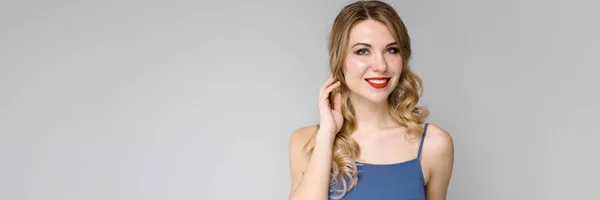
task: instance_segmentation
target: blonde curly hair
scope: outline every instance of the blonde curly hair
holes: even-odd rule
[[[335,77],[342,82],[341,86],[329,95],[339,91],[342,95],[342,111],[344,122],[340,132],[336,135],[333,147],[333,154],[330,185],[330,191],[338,194],[332,199],[340,199],[350,190],[355,187],[358,180],[357,161],[360,154],[360,146],[349,136],[356,128],[357,124],[352,103],[349,98],[349,89],[345,84],[343,76],[343,64],[348,52],[348,42],[351,29],[359,22],[369,19],[384,23],[391,31],[394,38],[398,44],[403,61],[403,68],[398,85],[388,98],[391,114],[401,125],[406,126],[409,134],[415,138],[419,138],[423,130],[422,125],[429,114],[427,108],[417,105],[422,93],[422,80],[411,69],[409,65],[411,54],[410,38],[403,22],[393,7],[383,2],[377,1],[358,1],[344,7],[336,17],[329,36],[328,49],[330,70]],[[314,148],[315,139],[315,133],[304,147],[310,157]],[[335,98],[330,96],[330,100]]]

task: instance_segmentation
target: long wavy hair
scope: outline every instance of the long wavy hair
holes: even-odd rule
[[[409,62],[411,55],[410,39],[406,27],[394,8],[384,2],[376,1],[357,1],[344,7],[336,17],[331,30],[328,43],[329,61],[331,73],[343,84],[330,94],[330,100],[334,99],[332,95],[339,91],[342,95],[342,111],[344,122],[340,132],[335,137],[333,148],[333,155],[329,191],[339,194],[330,198],[339,199],[355,186],[358,180],[357,160],[360,154],[360,146],[349,136],[355,131],[357,123],[352,103],[349,97],[349,89],[344,81],[343,72],[343,67],[348,51],[350,30],[359,22],[369,19],[384,23],[391,31],[395,40],[398,44],[403,61],[403,67],[399,81],[395,89],[389,96],[387,101],[390,109],[390,113],[400,125],[407,127],[408,135],[413,139],[421,137],[423,129],[422,125],[429,114],[427,108],[417,105],[422,93],[422,80],[410,69]],[[304,147],[310,157],[314,148],[315,139],[315,133]]]

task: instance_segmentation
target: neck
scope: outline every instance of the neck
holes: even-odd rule
[[[354,109],[357,122],[357,131],[361,131],[378,130],[388,128],[394,126],[398,124],[392,116],[389,111],[389,106],[387,101],[379,102],[373,102],[360,96],[351,94],[349,98],[352,102]]]

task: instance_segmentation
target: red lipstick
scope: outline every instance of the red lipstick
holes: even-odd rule
[[[372,78],[368,78],[364,80],[367,81],[368,84],[377,89],[385,88],[388,85],[390,78],[384,77],[374,77]]]

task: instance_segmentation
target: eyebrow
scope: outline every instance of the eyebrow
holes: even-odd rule
[[[367,43],[358,43],[354,44],[351,48],[352,48],[359,45],[363,45],[368,47],[372,47],[372,45]],[[393,42],[388,44],[384,47],[387,47],[397,44],[396,42]]]

